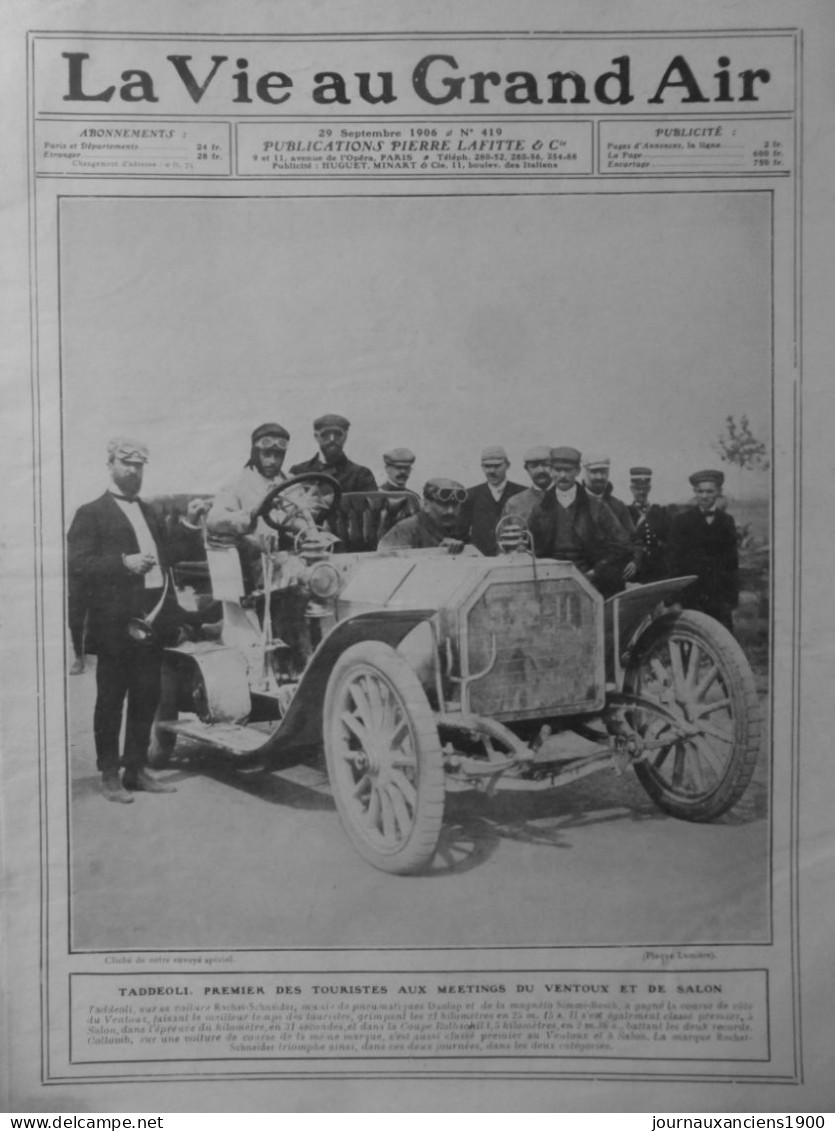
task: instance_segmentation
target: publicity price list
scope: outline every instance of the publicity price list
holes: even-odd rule
[[[747,174],[787,175],[792,169],[792,122],[786,119],[753,120],[723,119],[660,121],[603,121],[599,127],[599,170],[602,175],[654,175]]]

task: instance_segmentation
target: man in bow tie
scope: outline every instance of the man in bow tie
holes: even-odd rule
[[[149,452],[144,443],[118,436],[107,446],[110,485],[101,497],[78,508],[68,534],[68,566],[85,583],[89,594],[88,651],[99,656],[96,667],[97,697],[94,712],[94,732],[97,766],[102,776],[102,793],[108,801],[132,803],[134,790],[153,793],[174,792],[174,787],[154,778],[146,769],[150,734],[160,692],[160,675],[163,647],[175,640],[180,614],[168,573],[167,541],[164,526],[147,504],[138,497]],[[119,739],[125,703],[127,714],[121,764],[125,770],[120,781]]]
[[[684,607],[700,610],[711,616],[733,633],[732,611],[739,602],[739,566],[736,529],[734,519],[717,505],[725,476],[720,470],[705,469],[688,477],[697,501],[673,520],[670,533],[669,550],[669,576],[696,575],[697,580],[684,592]]]

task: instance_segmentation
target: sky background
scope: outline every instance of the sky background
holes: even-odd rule
[[[61,356],[65,486],[68,514],[107,485],[105,441],[120,432],[144,441],[152,450],[143,493],[215,490],[247,460],[252,427],[276,419],[291,431],[288,466],[313,455],[312,418],[324,412],[341,412],[353,421],[346,451],[382,479],[382,451],[409,445],[418,455],[412,486],[435,474],[477,483],[482,446],[503,443],[512,461],[511,477],[527,484],[521,455],[532,444],[569,445],[610,456],[616,492],[628,498],[628,466],[648,463],[654,470],[657,501],[687,498],[689,472],[719,463],[712,447],[727,415],[747,413],[758,436],[768,441],[771,377],[771,221],[768,193],[683,193],[196,199],[65,199],[61,209]]]

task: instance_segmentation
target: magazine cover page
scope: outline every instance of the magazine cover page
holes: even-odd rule
[[[459,4],[436,5],[12,4],[3,23],[5,531],[2,731],[4,1099],[9,1111],[728,1111],[821,1112],[831,1108],[830,627],[831,190],[832,12],[826,4]]]

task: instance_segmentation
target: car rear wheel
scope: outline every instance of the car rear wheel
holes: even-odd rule
[[[414,873],[426,866],[434,855],[442,826],[444,805],[444,774],[441,747],[433,714],[421,685],[410,666],[386,643],[373,641],[354,644],[341,655],[332,669],[325,696],[323,728],[327,767],[337,809],[347,835],[358,852],[379,870],[400,874]]]
[[[629,722],[645,741],[662,744],[649,752],[647,760],[635,763],[635,771],[642,785],[660,808],[679,818],[695,821],[709,821],[723,814],[741,798],[754,772],[761,741],[761,718],[753,677],[744,653],[732,635],[714,619],[698,611],[685,611],[673,620],[660,623],[640,641],[626,671],[624,690],[660,707],[657,713],[649,707],[630,707]]]

